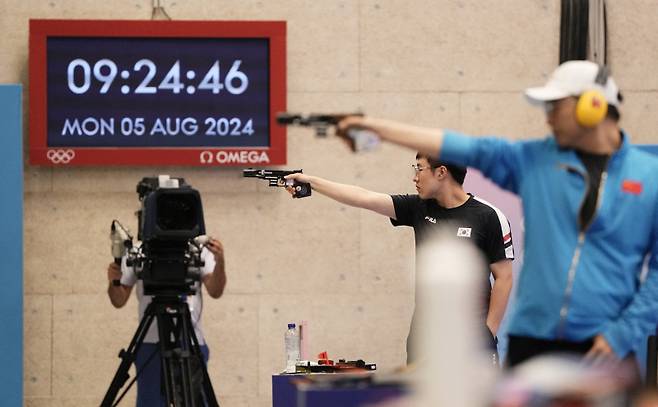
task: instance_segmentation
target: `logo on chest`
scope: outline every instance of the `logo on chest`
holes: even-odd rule
[[[457,231],[457,236],[460,237],[466,237],[470,238],[471,236],[471,234],[472,228],[464,227],[459,227]]]
[[[434,218],[427,216],[425,216],[425,220],[426,220],[431,223],[436,224],[437,222],[438,221]]]
[[[635,195],[639,195],[642,193],[643,187],[642,183],[638,181],[635,181],[626,179],[622,183],[622,190],[623,192]]]

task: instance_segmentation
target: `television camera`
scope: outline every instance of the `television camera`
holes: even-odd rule
[[[133,247],[131,234],[116,220],[111,225],[112,254],[116,263],[120,263],[125,254],[127,268],[132,266],[138,279],[142,280],[144,294],[153,296],[143,312],[143,316],[128,348],[120,350],[121,363],[101,403],[101,407],[114,407],[120,402],[137,378],[124,388],[129,376],[129,370],[134,361],[153,322],[157,321],[158,343],[163,388],[167,406],[186,407],[208,406],[219,407],[193,326],[190,309],[185,297],[195,294],[204,264],[201,255],[202,248],[210,240],[206,235],[200,194],[181,178],[171,178],[165,174],[157,177],[145,177],[137,185],[136,189],[142,206],[138,211],[138,239],[143,243],[138,247]],[[156,352],[149,357],[149,364]],[[120,285],[119,281],[114,281],[113,285]]]
[[[154,177],[144,177],[137,185],[136,189],[142,206],[137,213],[138,219],[138,239],[143,243],[138,248],[132,245],[132,237],[118,221],[114,220],[111,226],[112,254],[118,264],[122,256],[126,253],[126,266],[134,268],[136,276],[143,281],[144,295],[188,295],[195,294],[194,284],[200,280],[201,269],[204,264],[200,253],[207,240],[200,194],[181,178],[171,178],[165,175]]]
[[[343,119],[349,116],[358,116],[362,117],[363,113],[337,114],[312,114],[304,115],[285,112],[277,113],[277,123],[281,125],[294,125],[314,128],[317,137],[326,137],[328,133],[328,129],[337,125]],[[344,133],[336,132],[336,135],[346,140],[353,152],[357,152],[370,151],[378,148],[381,143],[379,136],[374,132],[370,130],[361,128],[350,128]]]
[[[243,177],[247,177],[258,178],[267,180],[269,186],[278,187],[291,187],[293,190],[293,198],[303,198],[311,195],[311,187],[309,183],[304,183],[293,180],[286,180],[285,176],[296,173],[302,173],[303,169],[293,170],[283,170],[261,169],[247,168],[249,169],[243,169]]]

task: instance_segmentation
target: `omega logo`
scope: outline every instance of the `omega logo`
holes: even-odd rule
[[[271,162],[266,151],[249,151],[245,150],[241,151],[226,151],[220,150],[215,153],[211,151],[201,151],[199,159],[202,164],[267,164]]]

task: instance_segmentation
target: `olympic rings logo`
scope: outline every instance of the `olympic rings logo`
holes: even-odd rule
[[[46,156],[52,163],[57,164],[68,164],[75,156],[75,152],[70,149],[65,150],[48,150]]]

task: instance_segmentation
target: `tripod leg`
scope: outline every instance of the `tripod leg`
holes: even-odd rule
[[[120,365],[101,403],[101,407],[112,407],[117,397],[118,393],[130,376],[128,372],[135,359],[136,354],[143,342],[143,340],[153,320],[153,315],[149,312],[152,308],[150,304],[146,310],[142,319],[126,351],[122,349],[119,354],[121,361]]]
[[[191,325],[187,303],[181,301],[172,305],[163,305],[165,312],[158,313],[158,320],[163,378],[168,405],[194,407],[203,407],[202,398],[196,398],[201,391],[193,386],[191,362],[193,362],[190,346],[189,329]],[[199,362],[203,365],[203,360]]]
[[[166,407],[219,407],[208,374],[204,358],[193,328],[191,317],[187,303],[177,298],[167,298],[161,299],[155,298],[152,303],[154,307],[154,315],[157,320],[159,340],[162,385],[166,399]],[[201,379],[194,380],[195,376],[200,374]]]
[[[167,406],[183,406],[182,401],[179,396],[179,392],[177,384],[177,369],[174,361],[177,338],[173,317],[167,314],[165,310],[157,315],[159,338],[159,344],[160,350],[163,388],[166,398]]]
[[[190,332],[194,333],[187,304],[183,304],[180,310],[181,317],[179,327],[181,352],[183,356],[181,360],[181,368],[183,372],[183,379],[186,392],[186,396],[194,405],[204,406],[202,393],[202,389],[198,380],[195,380],[196,372],[203,368],[204,362],[202,358],[199,358],[200,354],[194,352]]]
[[[185,317],[184,319],[186,322],[183,328],[185,337],[188,338],[192,353],[197,359],[199,363],[202,375],[203,398],[205,399],[205,403],[209,407],[219,407],[219,404],[216,398],[201,349],[193,327],[191,323],[191,317],[189,309],[185,303],[185,307],[183,310]]]
[[[177,357],[178,355],[177,364],[181,375],[180,380],[182,386],[181,390],[182,396],[185,401],[186,405],[204,407],[201,386],[197,386],[194,379],[194,372],[198,371],[204,365],[204,361],[196,356],[193,351],[190,335],[190,330],[193,334],[191,319],[187,303],[181,302],[178,309],[178,314],[176,330],[176,337],[178,348]]]

